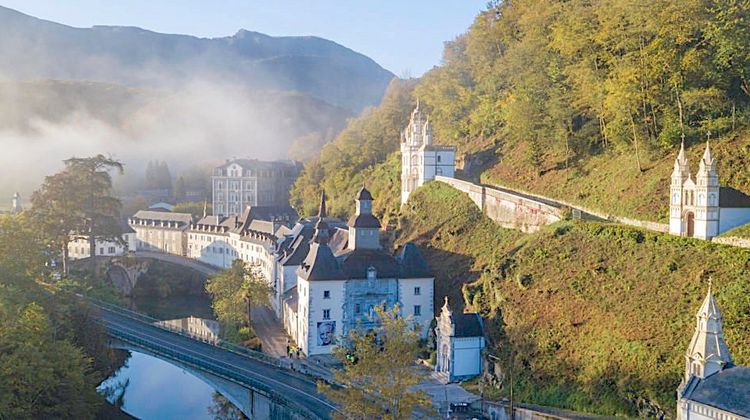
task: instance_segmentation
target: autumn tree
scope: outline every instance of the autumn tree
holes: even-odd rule
[[[82,237],[89,241],[89,255],[95,256],[96,241],[100,240],[116,242],[122,242],[120,220],[121,203],[113,194],[110,170],[123,171],[123,166],[119,161],[100,155],[87,158],[73,158],[66,160],[64,170],[54,175],[46,177],[42,187],[33,193],[31,215],[39,224],[46,237],[60,249],[64,275],[68,274],[68,245],[72,238]]]
[[[220,321],[231,325],[244,324],[249,326],[251,321],[251,310],[254,305],[270,306],[270,297],[273,290],[257,267],[250,265],[239,259],[235,259],[230,268],[211,277],[206,284],[206,290],[212,298],[212,308]]]
[[[334,348],[333,353],[343,364],[343,368],[334,372],[334,381],[343,386],[335,388],[323,383],[318,384],[319,390],[339,407],[336,416],[349,419],[409,419],[430,414],[434,411],[429,398],[423,391],[415,391],[411,388],[420,382],[421,376],[414,364],[419,352],[419,331],[409,318],[401,317],[398,305],[389,310],[377,307],[374,314],[380,321],[380,328],[374,331],[351,330],[343,344]]]

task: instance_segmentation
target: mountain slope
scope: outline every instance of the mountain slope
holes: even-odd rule
[[[95,26],[91,28],[75,28],[35,18],[0,6],[0,78],[22,80],[45,79],[87,80],[135,86],[169,87],[200,78],[242,84],[255,88],[299,91],[357,113],[367,106],[377,104],[393,75],[369,58],[333,42],[315,37],[274,37],[243,30],[230,37],[208,39],[182,35],[163,34],[132,27]]]

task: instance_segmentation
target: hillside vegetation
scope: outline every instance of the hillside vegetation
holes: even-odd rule
[[[412,240],[421,244],[436,276],[436,301],[447,295],[458,302],[460,284],[468,307],[485,315],[491,339],[488,350],[504,359],[503,369],[509,368],[509,352],[515,352],[515,397],[522,401],[610,415],[673,414],[675,409],[675,390],[683,373],[684,353],[693,332],[696,313],[706,293],[709,275],[713,280],[715,295],[724,315],[726,338],[737,364],[750,364],[750,251],[608,224],[561,222],[529,236],[499,227],[482,215],[466,195],[440,183],[429,183],[415,193],[402,213],[400,242]],[[508,396],[507,385],[499,393]]]

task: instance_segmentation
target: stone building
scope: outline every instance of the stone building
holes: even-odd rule
[[[708,141],[705,151],[699,163],[698,171],[694,180],[690,172],[683,141],[672,171],[670,191],[670,215],[669,232],[675,235],[705,239],[710,239],[736,227],[750,223],[750,197],[739,191],[728,187],[720,187],[716,164],[716,160],[712,155]]]
[[[289,190],[300,172],[300,165],[293,161],[277,161],[269,162],[246,159],[227,160],[225,164],[214,169],[212,178],[213,196],[213,214],[220,217],[233,216],[239,216],[247,206],[279,206],[288,205]]]
[[[183,256],[187,255],[187,238],[186,231],[190,226],[192,222],[192,215],[187,213],[179,213],[155,211],[141,210],[128,219],[128,224],[136,233],[136,245],[135,250],[142,251],[164,252]]]
[[[440,313],[436,318],[436,346],[437,354],[435,371],[445,375],[448,382],[466,379],[482,374],[482,361],[481,352],[485,346],[485,342],[482,318],[476,313],[465,313],[455,314],[451,311],[447,297]]]
[[[456,148],[452,146],[438,146],[432,144],[432,129],[428,118],[424,116],[420,109],[418,102],[411,115],[409,124],[401,133],[401,155],[402,159],[401,182],[401,204],[406,203],[411,193],[426,182],[434,179],[437,175],[454,178]]]
[[[695,332],[685,355],[685,370],[683,379],[677,391],[677,418],[683,420],[721,419],[725,420],[746,419],[750,418],[750,368],[735,365],[724,338],[723,327],[723,317],[716,303],[709,283],[708,293],[696,315]]]
[[[379,323],[375,316],[375,308],[379,306],[390,308],[397,304],[402,308],[402,314],[409,317],[420,326],[422,335],[426,336],[434,313],[433,308],[434,278],[415,244],[406,244],[397,255],[392,255],[380,246],[380,222],[372,213],[372,196],[363,186],[356,198],[356,214],[351,217],[346,230],[336,229],[333,236],[326,220],[325,206],[321,203],[321,209],[307,253],[296,272],[297,278],[296,284],[286,296],[286,302],[297,302],[296,310],[290,307],[289,316],[297,321],[294,331],[294,338],[297,345],[305,355],[330,354],[336,342],[354,328],[376,329]]]

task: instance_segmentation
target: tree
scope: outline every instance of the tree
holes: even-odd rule
[[[337,415],[344,418],[359,419],[381,418],[386,419],[410,419],[419,414],[430,415],[433,410],[429,397],[422,391],[418,392],[410,389],[420,382],[421,376],[417,371],[414,363],[419,352],[419,331],[412,323],[410,318],[402,318],[397,305],[391,311],[378,307],[375,316],[380,320],[381,326],[377,331],[363,331],[355,328],[349,332],[345,343],[334,348],[334,354],[344,365],[343,369],[334,372],[334,381],[342,386],[337,389],[320,382],[318,386],[320,391],[339,406],[340,410]]]
[[[175,183],[174,191],[173,195],[176,202],[181,202],[185,200],[186,192],[185,180],[181,175]]]
[[[0,413],[9,418],[94,418],[101,400],[95,391],[99,378],[92,371],[90,362],[81,351],[66,340],[56,340],[48,318],[40,305],[32,303],[24,307],[16,319],[0,319],[0,383]]]
[[[220,321],[231,325],[244,324],[250,326],[251,318],[251,309],[253,305],[270,306],[270,297],[273,290],[261,273],[253,266],[239,259],[235,259],[230,268],[210,278],[206,285],[206,290],[212,298],[212,308]]]
[[[60,250],[64,276],[68,274],[68,244],[72,238],[87,238],[89,242],[90,256],[95,255],[96,240],[121,242],[122,231],[119,223],[121,206],[120,201],[113,196],[111,177],[108,170],[115,169],[122,173],[123,167],[120,162],[101,155],[88,158],[72,158],[65,161],[65,169],[57,174],[46,177],[42,187],[33,193],[31,215],[40,226],[46,238]]]

